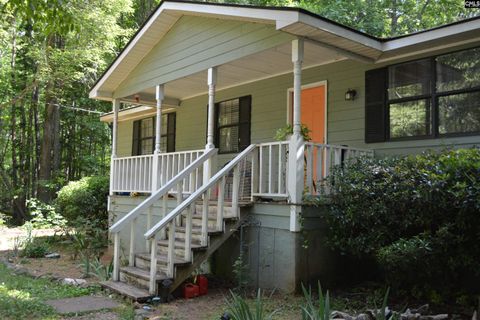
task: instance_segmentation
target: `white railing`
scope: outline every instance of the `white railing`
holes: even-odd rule
[[[135,156],[118,158],[114,158],[112,162],[112,171],[111,192],[150,192],[152,184],[153,155],[144,155],[140,156]]]
[[[216,208],[216,221],[215,225],[217,231],[223,231],[224,223],[224,209],[230,206],[232,212],[235,217],[239,217],[240,212],[239,207],[241,179],[241,173],[242,167],[245,168],[244,162],[248,162],[253,150],[255,149],[255,145],[251,145],[243,151],[227,164],[189,197],[179,204],[159,222],[150,229],[145,234],[146,239],[151,241],[150,292],[155,292],[155,283],[154,281],[157,270],[157,241],[162,234],[168,234],[167,269],[167,276],[174,277],[174,267],[176,228],[178,219],[181,215],[185,216],[184,225],[185,229],[184,252],[184,259],[187,263],[192,261],[192,216],[196,209],[196,202],[202,200],[201,219],[201,238],[200,242],[201,246],[208,246],[208,226],[209,210],[212,200]],[[232,172],[233,174],[231,202],[226,204],[225,198],[227,179]],[[210,197],[214,192],[217,197]]]
[[[286,182],[287,178],[287,166],[289,141],[282,141],[280,142],[266,143],[258,144],[253,158],[252,169],[252,197],[258,197],[287,198],[287,186]]]
[[[148,193],[152,192],[152,187],[155,180],[159,189],[162,186],[203,154],[204,150],[195,150],[191,151],[178,152],[126,157],[118,158],[113,158],[111,171],[112,169],[111,193],[116,192],[121,193],[126,192],[130,193],[133,192]],[[202,183],[202,172],[198,171],[196,175],[183,186],[183,193],[191,193]],[[156,164],[158,166],[155,171]]]
[[[276,199],[284,199],[288,198],[287,188],[288,184],[287,178],[289,145],[289,141],[280,141],[282,142],[263,143],[257,145],[252,158],[252,197],[260,197]],[[353,148],[346,146],[331,145],[306,142],[303,165],[305,173],[304,178],[304,187],[307,194],[319,194],[320,188],[328,177],[333,166],[343,164],[345,161],[363,156],[372,157],[374,151],[366,149]]]
[[[161,213],[164,218],[167,214],[168,197],[172,190],[182,190],[184,185],[190,183],[198,171],[202,171],[206,165],[211,165],[211,158],[217,154],[218,149],[210,149],[193,161],[187,166],[181,170],[178,174],[168,181],[159,189],[141,203],[109,228],[114,237],[113,280],[117,282],[119,278],[120,256],[120,238],[119,233],[130,223],[130,239],[129,262],[130,267],[134,265],[135,254],[136,250],[135,245],[135,236],[137,225],[136,221],[139,215],[143,213],[147,213],[147,230],[151,229],[152,219],[152,206],[162,198],[162,206]],[[177,193],[177,204],[183,203],[183,193]],[[153,279],[157,278],[154,275]],[[191,191],[196,191],[196,189]],[[156,246],[154,251],[156,251]],[[156,276],[156,268],[155,273]]]
[[[343,146],[313,143],[308,141],[305,145],[305,185],[306,193],[312,195],[319,194],[322,186],[334,166],[341,165],[347,161],[361,157],[373,157],[373,150],[354,148]]]

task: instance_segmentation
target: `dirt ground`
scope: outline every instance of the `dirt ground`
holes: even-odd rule
[[[79,259],[73,260],[72,251],[68,245],[54,245],[52,249],[61,255],[59,259],[35,258],[23,258],[13,255],[14,241],[15,237],[24,237],[26,231],[21,228],[0,228],[0,258],[7,259],[11,263],[26,270],[35,277],[46,276],[57,278],[82,278],[83,274]],[[161,320],[165,319],[174,320],[218,320],[225,311],[225,299],[230,296],[228,289],[220,288],[212,288],[207,295],[188,300],[180,298],[169,303],[152,306],[153,310],[144,315],[150,319]],[[267,310],[271,311],[279,309],[274,319],[283,320],[296,320],[299,313],[295,301],[297,297],[286,297],[282,295],[276,295],[268,299]],[[125,317],[114,311],[103,311],[94,313],[61,318],[65,320],[85,320],[90,319],[109,320],[124,319]],[[34,230],[34,236],[51,236],[55,234],[55,230]],[[112,257],[106,254],[102,258],[103,263],[108,263]],[[98,281],[95,277],[85,279],[90,285]],[[123,301],[126,308],[132,305],[129,301]],[[144,305],[136,305],[136,308],[142,309]]]

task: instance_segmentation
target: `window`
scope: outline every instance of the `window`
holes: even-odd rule
[[[398,140],[440,137],[454,135],[480,134],[480,47],[399,64],[380,69],[367,71],[365,75],[365,84],[366,92],[365,105],[366,109],[365,116],[366,125],[365,136],[366,142],[378,142],[390,140]]]
[[[218,148],[220,153],[234,153],[239,152],[246,148],[250,143],[250,122],[251,96],[246,96],[238,98],[220,102],[216,104],[215,121],[215,144]]]
[[[133,127],[133,134],[132,155],[140,155],[153,154],[155,147],[155,131],[156,117],[152,117],[150,118],[142,119],[134,122]],[[175,139],[176,113],[169,113],[167,114],[163,114],[161,120],[161,131],[160,150],[163,152],[175,152]]]

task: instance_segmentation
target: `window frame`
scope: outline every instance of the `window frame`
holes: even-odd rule
[[[251,117],[252,99],[251,95],[242,96],[223,100],[215,103],[214,129],[214,144],[218,150],[218,154],[234,154],[238,153],[242,151],[250,144],[251,140]],[[239,99],[239,118],[238,122],[232,124],[224,125],[218,125],[220,114],[220,104],[229,101],[236,100]],[[220,129],[231,128],[236,126],[238,129],[238,139],[237,143],[238,151],[227,151],[221,150],[220,145]],[[240,142],[240,130],[243,125],[248,126],[248,142],[244,148],[241,147]],[[242,118],[242,99],[249,99],[248,117],[248,121],[241,121]],[[243,112],[246,112],[245,109]]]
[[[437,70],[436,59],[442,56],[475,49],[480,49],[480,46],[462,49],[435,55],[401,62],[385,66],[387,72],[385,90],[385,119],[386,123],[385,128],[385,142],[407,141],[454,137],[473,136],[480,135],[480,130],[471,132],[439,133],[439,98],[442,97],[460,94],[480,92],[480,85],[474,86],[474,87],[437,92]],[[390,105],[393,104],[414,101],[423,100],[425,99],[430,102],[430,119],[431,133],[427,135],[390,138]],[[431,69],[430,76],[430,93],[409,97],[394,99],[389,99],[388,93],[389,81],[389,68],[404,64],[415,62],[423,60],[429,60]]]
[[[136,120],[134,120],[133,129],[132,154],[132,156],[136,156],[147,155],[153,154],[155,149],[156,129],[156,115],[144,118]],[[176,146],[176,112],[168,112],[161,115],[167,117],[167,130],[165,134],[161,134],[160,139],[167,137],[167,150],[162,153],[175,152]],[[152,136],[142,138],[141,135],[142,129],[141,122],[148,119],[152,119],[152,128],[153,132]],[[146,141],[148,140],[152,140],[152,148],[151,153],[145,154],[141,154],[142,146],[142,141]],[[173,126],[174,128],[173,133],[169,133],[168,130],[170,115],[173,114]],[[168,137],[173,135],[173,151],[168,151]]]

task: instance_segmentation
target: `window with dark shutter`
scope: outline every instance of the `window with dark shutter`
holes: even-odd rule
[[[392,65],[385,68],[367,71],[365,75],[365,139],[366,143],[375,142],[433,138],[453,136],[480,135],[480,48],[471,48],[464,50]]]
[[[139,155],[152,154],[155,148],[155,132],[156,116],[139,120],[133,122],[133,132],[132,155]],[[163,152],[174,152],[175,150],[176,113],[169,113],[167,114],[163,114],[161,120],[162,122],[161,127],[160,150]]]
[[[220,102],[216,104],[215,119],[215,144],[219,150],[219,153],[234,153],[239,152],[246,148],[250,143],[251,109],[251,95],[233,99]]]
[[[382,142],[386,140],[386,126],[385,122],[386,98],[387,68],[380,69],[370,70],[365,73],[365,143]]]

